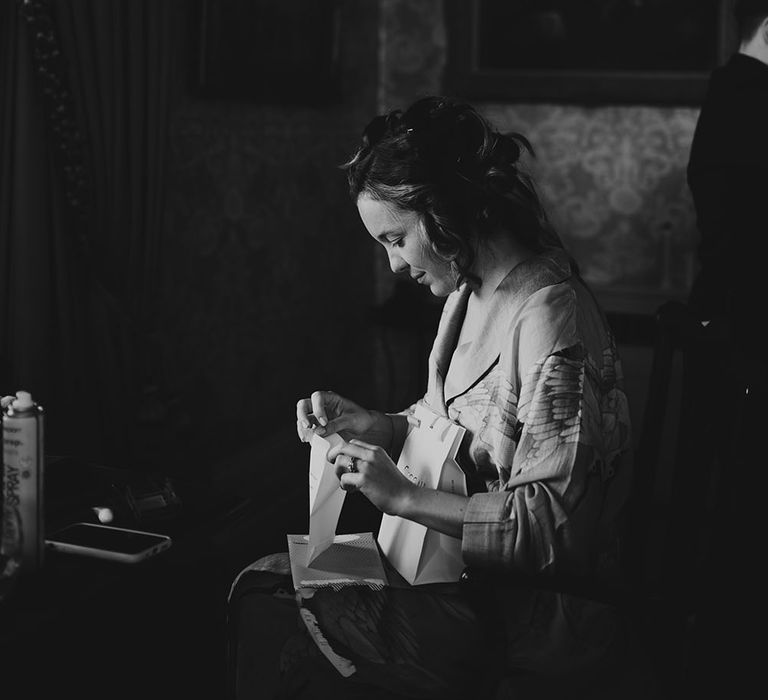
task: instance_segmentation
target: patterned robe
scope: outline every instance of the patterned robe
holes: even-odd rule
[[[625,502],[631,478],[631,434],[628,402],[622,386],[622,372],[614,341],[596,301],[572,270],[565,252],[554,250],[515,267],[495,290],[483,328],[471,341],[455,347],[470,294],[466,285],[450,296],[445,304],[429,362],[429,384],[423,400],[433,411],[447,416],[467,429],[459,460],[479,492],[473,494],[464,520],[463,555],[467,565],[518,569],[539,572],[557,570],[577,574],[609,571],[618,547],[618,515]],[[402,446],[403,421],[395,442]]]

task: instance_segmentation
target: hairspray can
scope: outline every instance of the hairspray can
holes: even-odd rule
[[[20,571],[33,571],[42,566],[44,554],[44,430],[43,409],[33,401],[29,392],[18,391],[14,400],[5,408],[2,418],[3,450],[3,530],[2,545],[4,553],[8,554],[11,548],[18,550]]]

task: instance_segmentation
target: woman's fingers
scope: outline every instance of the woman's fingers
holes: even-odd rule
[[[296,407],[297,425],[297,432],[299,439],[303,442],[310,442],[312,435],[312,419],[310,414],[312,409],[310,399],[305,398],[299,400]]]
[[[323,402],[326,422],[324,425],[321,420],[320,425],[317,430],[317,433],[322,436],[327,434],[338,433],[344,430],[354,430],[354,424],[359,411],[359,407],[351,401],[342,397],[334,392],[330,391],[318,392],[323,395]]]
[[[330,391],[315,391],[309,399],[302,399],[297,402],[297,433],[300,440],[309,443],[315,434],[322,436],[328,433],[336,433],[345,428],[348,421],[342,416],[329,421],[327,417],[327,412],[329,408],[336,414],[340,408],[341,397]],[[336,458],[340,453],[340,449],[348,448],[347,455],[359,459],[363,458],[365,448],[371,448],[371,445],[355,440],[355,445],[344,442],[330,449],[326,457],[328,461],[335,463]],[[343,465],[339,462],[337,473],[350,465],[348,459]],[[354,455],[350,450],[354,450]]]
[[[305,428],[312,428],[312,403],[310,398],[303,398],[298,401],[296,408],[297,421]]]
[[[353,440],[349,442],[342,442],[330,448],[326,457],[329,462],[335,462],[339,455],[345,455],[360,460],[367,461],[371,461],[373,457],[373,452],[378,448],[358,440]]]
[[[327,391],[316,391],[312,393],[311,398],[312,413],[320,425],[324,427],[328,424],[328,419],[326,407],[332,400],[338,398],[333,392]]]
[[[353,433],[358,432],[356,426],[360,420],[361,410],[359,406],[332,391],[326,390],[313,392],[310,397],[299,400],[296,407],[297,419],[297,431],[301,439],[306,442],[311,439],[312,434],[324,435],[349,430]]]
[[[297,423],[297,434],[300,440],[307,443],[311,441],[314,431],[310,426],[308,429],[302,421],[298,420]]]
[[[374,455],[365,443],[360,444],[357,440],[358,445],[347,442],[341,443],[330,449],[326,458],[329,462],[333,462],[335,469],[336,477],[342,482],[342,477],[346,474],[353,474],[360,478],[355,482],[359,487],[359,481],[362,477],[360,473],[366,471],[366,463],[372,461]]]
[[[329,434],[337,433],[350,427],[350,423],[349,416],[343,414],[336,418],[329,420],[325,427],[320,427],[317,429],[317,433],[322,436]]]
[[[316,391],[308,398],[300,399],[297,403],[296,411],[297,417],[297,432],[302,441],[309,442],[314,432],[323,435],[329,432],[336,432],[323,427],[328,425],[329,421],[328,416],[329,412],[334,413],[338,412],[337,408],[341,398],[332,391]]]
[[[343,472],[339,478],[341,488],[346,491],[356,491],[360,489],[362,479],[362,475],[358,473]]]

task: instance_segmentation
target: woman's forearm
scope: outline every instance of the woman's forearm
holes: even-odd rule
[[[463,519],[470,499],[466,496],[420,487],[414,485],[403,499],[397,513],[401,517],[417,522],[427,527],[457,538],[462,538]]]

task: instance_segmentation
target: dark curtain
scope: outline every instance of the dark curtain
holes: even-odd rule
[[[49,452],[74,454],[123,467],[135,463],[137,429],[145,388],[151,381],[154,359],[149,342],[156,322],[153,309],[160,271],[158,255],[163,216],[166,139],[174,45],[173,0],[29,0],[2,11],[10,20],[3,23],[3,151],[8,144],[16,156],[8,167],[3,158],[1,223],[4,282],[3,351],[5,356],[2,392],[23,382],[46,405]]]
[[[146,388],[152,384],[156,355],[150,339],[155,338],[157,297],[160,273],[159,252],[163,219],[167,133],[178,9],[175,0],[58,0],[53,4],[78,123],[83,134],[83,156],[89,187],[87,229],[90,266],[95,279],[90,315],[94,352],[107,396],[103,406],[113,420],[104,427],[109,443],[121,446],[112,459],[123,457],[133,463],[142,456],[131,454],[142,447],[135,439],[140,433],[139,419]]]
[[[21,11],[25,6],[19,0],[1,0],[0,12],[0,392],[4,394],[27,389],[46,411],[47,444],[54,450],[63,450],[76,423],[72,418],[80,401],[87,402],[90,383],[85,378],[77,310],[82,301],[74,246],[66,228],[71,224],[69,208],[64,204],[50,144],[27,23]]]
[[[158,256],[163,212],[165,160],[173,55],[174,2],[170,0],[57,0],[54,4],[63,53],[67,60],[71,88],[78,111],[77,116],[85,137],[85,158],[92,185],[92,195],[89,239],[102,283],[133,320],[143,320],[151,314],[159,271]]]

